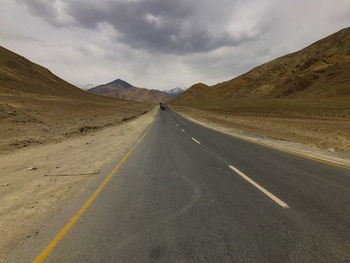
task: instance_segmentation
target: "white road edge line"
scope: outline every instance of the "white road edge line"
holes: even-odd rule
[[[255,182],[243,173],[233,166],[231,165],[229,165],[229,169],[230,168],[239,175],[251,184],[261,191],[270,198],[282,207],[285,208],[289,208],[289,206],[284,202],[278,198],[261,186]]]
[[[192,141],[193,139],[196,143],[200,144],[200,142],[194,138],[192,136]]]

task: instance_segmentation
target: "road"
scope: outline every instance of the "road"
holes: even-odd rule
[[[350,170],[326,164],[245,141],[203,127],[186,120],[168,109],[159,112],[153,125],[141,141],[127,157],[96,197],[52,247],[42,262],[284,262],[350,262]],[[17,249],[9,262],[31,262],[50,244],[33,240],[25,245],[26,250]],[[52,241],[58,232],[40,235]],[[75,215],[67,213],[65,224]]]

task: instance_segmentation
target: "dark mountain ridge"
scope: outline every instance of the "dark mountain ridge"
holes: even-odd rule
[[[110,82],[102,85],[100,85],[94,88],[96,88],[100,86],[110,85],[119,86],[127,89],[128,88],[135,87],[129,83],[125,81],[120,79],[116,79],[116,80]]]
[[[120,79],[116,79],[116,80],[93,88],[86,91],[91,93],[96,94],[113,97],[123,99],[136,101],[143,102],[155,103],[166,102],[170,100],[169,96],[161,92],[154,90],[150,90],[143,88],[139,88],[132,85],[125,81]]]

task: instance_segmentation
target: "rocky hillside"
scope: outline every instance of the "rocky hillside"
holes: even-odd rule
[[[199,104],[206,105],[211,105],[212,107],[231,104],[235,102],[244,100],[281,99],[296,100],[339,99],[350,98],[350,28],[345,28],[297,52],[289,54],[266,63],[255,68],[250,71],[231,80],[211,86],[207,86],[204,84],[197,84],[175,98],[170,103],[176,105],[198,106]]]
[[[92,131],[130,119],[143,113],[151,108],[150,104],[124,100],[91,94],[76,87],[56,76],[47,69],[24,58],[0,46],[0,152],[53,141],[57,142],[70,136],[84,134],[88,131]]]
[[[165,102],[169,101],[170,97],[164,93],[154,90],[150,90],[142,88],[138,88],[120,79],[117,79],[109,83],[98,86],[88,90],[88,92],[101,95],[113,97],[123,99],[142,102],[155,103]]]
[[[0,46],[0,94],[2,95],[6,94],[10,95],[21,94],[36,94],[56,96],[80,97],[87,98],[91,98],[91,95],[72,85],[53,74],[47,69],[30,61],[23,57]]]

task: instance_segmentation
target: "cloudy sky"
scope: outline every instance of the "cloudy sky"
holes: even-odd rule
[[[198,82],[213,84],[230,79],[274,58],[300,49],[319,39],[350,25],[350,0],[168,0],[16,0],[1,0],[0,11],[0,45],[20,54],[33,61],[46,67],[62,78],[74,84],[101,84],[120,78],[140,87],[166,89],[177,87],[187,87]]]

